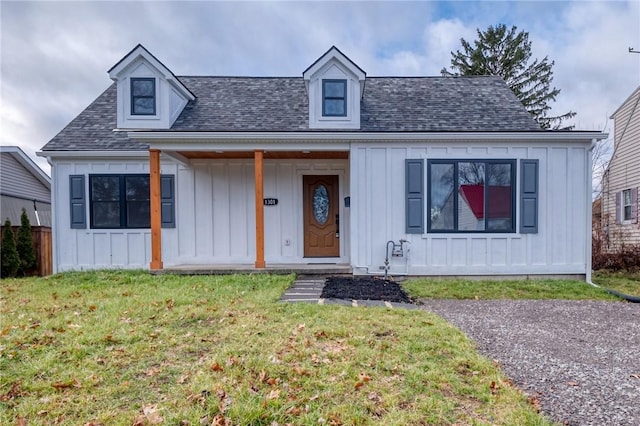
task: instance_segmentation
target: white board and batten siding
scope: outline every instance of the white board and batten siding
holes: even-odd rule
[[[349,228],[348,211],[343,201],[349,194],[348,160],[268,160],[264,160],[264,197],[278,199],[278,205],[264,206],[265,258],[267,265],[277,263],[311,263],[315,261],[343,263],[348,263],[350,250],[348,243]],[[255,193],[253,160],[192,160],[189,167],[180,167],[178,174],[177,203],[178,250],[176,258],[165,259],[165,264],[189,265],[254,264],[256,255],[255,236]],[[339,199],[341,222],[340,257],[329,259],[305,259],[303,251],[302,180],[303,175],[338,175],[340,191]]]
[[[620,202],[621,197],[620,192],[626,190],[633,190],[636,194],[640,193],[640,88],[639,86],[614,114],[614,134],[615,150],[603,179],[602,212],[603,229],[608,233],[609,249],[615,249],[622,244],[629,245],[640,245],[640,221],[638,217],[640,195],[635,197],[636,206],[633,210],[636,214],[634,220],[624,221],[621,217],[621,208],[615,205]]]
[[[149,174],[149,160],[137,158],[133,159],[86,160],[74,159],[70,160],[54,159],[52,169],[53,188],[52,197],[54,216],[53,236],[54,242],[54,272],[73,270],[104,269],[148,269],[151,257],[151,248],[150,229],[91,229],[89,218],[89,184],[88,175],[93,174]],[[72,229],[70,225],[70,196],[69,179],[71,175],[85,175],[86,229]],[[164,259],[175,257],[177,234],[176,229],[162,229],[162,251]],[[177,165],[164,161],[161,165],[161,174],[177,174]]]
[[[410,275],[492,275],[585,274],[590,267],[588,232],[590,213],[585,211],[590,202],[587,174],[590,166],[589,143],[544,143],[526,142],[520,143],[498,142],[446,142],[430,141],[425,143],[363,144],[352,144],[351,160],[352,197],[351,201],[352,243],[351,259],[355,274],[379,274],[385,259],[386,241],[408,239],[408,254],[403,258],[392,258],[390,273],[406,273]],[[440,159],[503,159],[516,160],[516,224],[514,233],[428,233],[426,216],[423,234],[407,234],[405,228],[405,159],[424,159],[425,213],[428,194],[427,160]],[[520,159],[539,159],[538,233],[519,234],[520,210]]]

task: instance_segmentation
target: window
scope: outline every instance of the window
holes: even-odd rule
[[[623,204],[622,215],[623,213],[622,220],[625,221],[629,221],[633,219],[632,214],[632,192],[631,188],[623,191],[623,197],[622,195]]]
[[[515,160],[432,160],[428,164],[428,232],[515,232]]]
[[[150,228],[150,183],[148,174],[137,174],[115,175],[89,175],[90,223],[92,229],[144,228]],[[174,214],[173,175],[161,175],[161,214],[163,227],[175,227]]]
[[[332,117],[347,117],[347,80],[342,80],[328,79],[326,80],[322,80],[322,115]]]
[[[131,115],[156,115],[155,79],[154,78],[131,78]]]

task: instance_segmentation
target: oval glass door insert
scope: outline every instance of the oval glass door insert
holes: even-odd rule
[[[313,211],[315,219],[321,226],[326,223],[328,218],[329,212],[329,198],[327,190],[324,185],[320,184],[315,190],[313,196]]]

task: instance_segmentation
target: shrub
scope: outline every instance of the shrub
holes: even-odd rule
[[[1,247],[1,266],[0,271],[2,277],[11,277],[15,276],[20,265],[20,259],[16,248],[15,235],[12,229],[10,220],[7,219],[4,225],[3,229]]]
[[[25,209],[23,207],[21,217],[21,225],[18,230],[16,245],[17,251],[20,261],[20,265],[17,271],[22,275],[27,275],[36,265],[36,257],[30,222]]]
[[[594,243],[592,253],[592,266],[594,270],[605,269],[616,271],[622,270],[631,271],[635,271],[640,269],[640,245],[622,245],[616,248],[612,251],[605,251]]]

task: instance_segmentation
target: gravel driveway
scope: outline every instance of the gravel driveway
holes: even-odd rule
[[[640,425],[640,304],[612,302],[543,300],[539,301],[477,301],[423,300],[425,309],[440,315],[462,330],[477,343],[480,352],[499,363],[506,374],[528,395],[538,398],[544,414],[559,423],[569,425]]]

